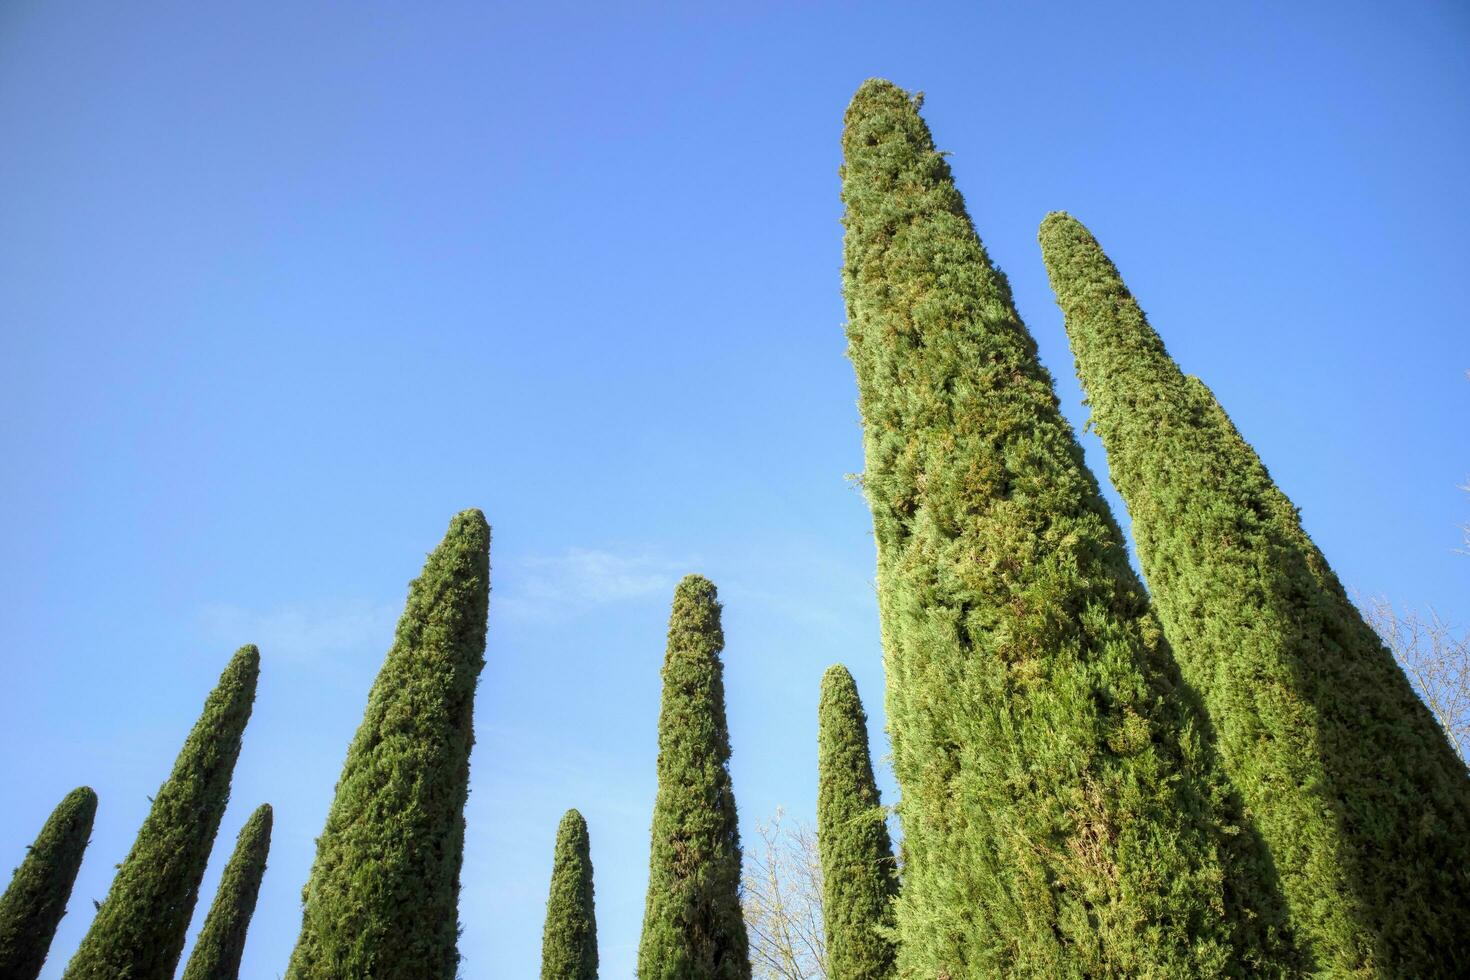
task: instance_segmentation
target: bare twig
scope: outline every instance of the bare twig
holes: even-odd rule
[[[746,852],[742,900],[750,939],[753,973],[760,980],[826,980],[825,929],[822,918],[822,876],[815,832],[809,825],[798,823],[788,828],[782,825],[783,811],[779,807],[770,822],[758,826],[760,844]]]
[[[1363,600],[1360,596],[1359,603],[1365,618],[1387,645],[1461,757],[1470,762],[1470,696],[1470,634],[1456,630],[1439,618],[1432,609],[1423,614],[1413,611],[1400,611],[1382,597]]]

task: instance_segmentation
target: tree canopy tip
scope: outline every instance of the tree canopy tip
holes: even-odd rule
[[[717,588],[711,580],[704,576],[697,573],[685,574],[676,587],[676,595],[681,595],[703,599],[714,600],[717,595]]]
[[[489,536],[490,526],[482,510],[478,508],[467,508],[455,514],[450,523],[450,533],[478,532]]]
[[[824,685],[830,683],[843,682],[852,683],[852,677],[848,668],[840,662],[829,665],[824,672],[822,680]]]
[[[912,93],[886,78],[872,76],[863,81],[856,90],[851,104],[855,105],[863,101],[901,101],[906,104],[911,104],[916,108],[922,104],[922,93]]]
[[[252,643],[246,643],[238,648],[232,656],[230,665],[227,667],[227,671],[231,668],[238,666],[252,673],[259,673],[260,653],[258,646]]]
[[[1066,229],[1078,229],[1087,234],[1087,228],[1074,216],[1066,210],[1053,210],[1046,214],[1039,226],[1039,236],[1045,237],[1050,232]]]

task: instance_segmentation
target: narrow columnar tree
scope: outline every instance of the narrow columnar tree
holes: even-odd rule
[[[119,868],[108,895],[63,976],[68,980],[167,980],[174,975],[218,827],[228,802],[233,771],[253,705],[260,665],[259,651],[253,644],[238,649],[205,703],[202,714],[184,744],[170,776],[157,793],[132,848]]]
[[[183,980],[235,980],[238,976],[248,928],[255,908],[269,850],[273,813],[269,804],[264,804],[253,813],[240,832],[235,850],[225,868],[214,901],[183,974]]]
[[[847,112],[844,135],[845,289],[866,456],[865,489],[874,517],[888,712],[904,838],[903,884],[898,903],[899,973],[914,976],[1202,976],[1277,969],[1274,931],[1255,928],[1280,916],[1259,862],[1236,861],[1237,826],[1230,824],[1226,791],[1144,591],[1128,562],[1123,537],[1085,464],[1003,276],[990,262],[913,97],[886,81],[870,80],[859,89]]]
[[[0,978],[7,980],[32,980],[39,975],[58,925],[63,915],[90,836],[97,805],[96,793],[89,787],[79,787],[64,797],[43,826],[0,901]]]
[[[454,979],[458,965],[458,909],[475,689],[483,664],[490,578],[490,529],[479,509],[455,515],[441,544],[429,556],[420,577],[412,582],[393,644],[371,690],[365,716],[350,747],[303,896],[303,926],[286,974],[292,980],[369,977],[379,980]]]
[[[833,980],[884,980],[895,975],[896,950],[893,941],[894,901],[898,893],[898,873],[869,751],[866,715],[850,672],[841,664],[829,667],[822,680],[819,707],[817,818],[824,888],[823,905],[829,977]]]
[[[562,817],[556,838],[551,883],[544,926],[541,980],[595,980],[598,974],[598,958],[594,900],[593,870],[586,821],[577,810],[571,809]]]
[[[715,585],[698,575],[683,578],[675,591],[662,676],[663,688],[658,738],[658,787],[652,822],[650,875],[637,969],[639,980],[747,980],[751,976],[747,937],[740,904],[741,854],[736,808],[728,767],[730,752],[720,655],[724,643]]]
[[[1324,557],[1301,527],[1297,512],[1202,382],[1182,374],[1093,236],[1073,217],[1055,212],[1040,227],[1042,250],[1115,485],[1129,507],[1139,560],[1186,679],[1199,690],[1215,722],[1220,753],[1275,856],[1296,931],[1315,953],[1320,968],[1335,975],[1436,976],[1470,972],[1470,777],[1390,654],[1352,605]]]

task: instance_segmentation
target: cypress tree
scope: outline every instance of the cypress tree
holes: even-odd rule
[[[662,677],[663,689],[659,724],[658,787],[652,822],[650,874],[637,969],[639,980],[749,980],[751,974],[747,937],[739,899],[741,854],[735,802],[728,767],[730,752],[720,655],[724,641],[715,585],[698,575],[689,575],[675,589]]]
[[[269,804],[264,804],[253,813],[240,832],[235,850],[225,868],[214,901],[183,974],[183,980],[235,980],[238,976],[248,928],[254,912],[270,846],[273,811]]]
[[[479,509],[455,515],[441,544],[429,555],[420,577],[413,581],[392,646],[370,692],[365,717],[350,746],[303,897],[303,926],[286,974],[292,980],[364,977],[387,980],[455,977],[457,968],[458,904],[476,684],[483,665],[489,589],[490,529]]]
[[[1470,777],[1390,654],[1354,608],[1324,557],[1302,528],[1297,512],[1202,382],[1183,375],[1092,235],[1066,213],[1054,213],[1040,227],[1042,250],[1115,485],[1130,509],[1138,557],[1186,679],[1199,689],[1218,729],[1220,753],[1276,857],[1294,925],[1325,971],[1400,976],[1466,975],[1470,965]]]
[[[91,833],[98,800],[90,787],[79,787],[63,798],[43,826],[0,901],[0,977],[9,980],[32,980],[39,975],[58,925],[63,916]]]
[[[895,974],[896,951],[892,937],[895,899],[898,893],[897,868],[869,752],[866,716],[853,679],[844,665],[831,665],[822,678],[819,706],[819,777],[817,815],[823,880],[823,911],[829,974],[832,980],[886,980]]]
[[[575,808],[566,812],[559,825],[555,846],[552,876],[544,929],[541,980],[597,980],[598,960],[593,879],[589,837],[585,820]]]
[[[65,980],[168,980],[174,975],[217,830],[228,802],[232,775],[253,705],[259,671],[259,652],[253,644],[238,649],[205,703],[203,711],[180,752],[170,776],[154,797],[153,805],[92,924],[64,974]]]
[[[918,109],[918,101],[887,81],[867,81],[845,114],[843,184],[849,352],[857,377],[866,456],[865,489],[874,517],[890,729],[904,838],[903,884],[897,908],[901,976],[1209,976],[1280,969],[1275,923],[1271,882],[1236,856],[1240,828],[1229,822],[1228,796],[1144,591],[1128,562],[1123,537],[1087,468],[1002,274],[992,265]]]

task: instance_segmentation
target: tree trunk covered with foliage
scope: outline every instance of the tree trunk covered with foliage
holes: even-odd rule
[[[824,885],[823,911],[828,969],[831,980],[884,980],[895,975],[896,949],[893,941],[894,901],[898,893],[898,871],[870,757],[866,716],[854,682],[844,665],[832,665],[822,679],[819,706],[817,819]]]
[[[259,672],[259,652],[254,645],[245,645],[234,655],[180,752],[171,775],[154,798],[153,805],[92,924],[64,975],[67,980],[171,980],[176,970],[217,830],[228,802],[233,771],[252,709]]]
[[[553,867],[544,928],[541,976],[542,980],[596,980],[598,973],[598,956],[594,898],[593,868],[590,856],[590,843],[586,820],[573,808],[565,814],[560,823],[555,844]]]
[[[1219,751],[1275,857],[1297,934],[1332,975],[1432,976],[1470,973],[1470,784],[1463,764],[1387,650],[1350,601],[1324,557],[1305,533],[1295,509],[1203,383],[1183,375],[1092,235],[1070,215],[1054,213],[1041,225],[1041,246],[1114,482],[1129,507],[1139,560],[1185,677],[1201,694],[1217,727]]]
[[[364,719],[350,747],[303,896],[303,926],[286,975],[291,980],[334,980],[345,977],[372,977],[376,980],[454,979],[458,966],[458,910],[475,688],[483,665],[490,580],[490,529],[481,511],[471,509],[455,515],[441,544],[429,555],[420,577],[413,581],[392,646],[370,692]]]
[[[669,628],[658,735],[658,787],[652,823],[650,875],[637,969],[638,980],[748,980],[751,974],[747,937],[740,904],[741,850],[735,801],[728,768],[730,749],[720,655],[724,641],[715,585],[700,576],[689,575],[676,587]]]
[[[269,804],[263,804],[253,813],[240,832],[235,850],[225,868],[212,906],[183,973],[183,980],[237,980],[249,925],[254,912],[270,846],[273,812]]]
[[[43,826],[0,900],[0,978],[7,980],[33,980],[39,975],[60,921],[65,911],[89,839],[97,806],[97,796],[90,787],[79,787],[63,798]]]
[[[1212,976],[1281,970],[1277,902],[1248,835],[1231,822],[1230,797],[1142,586],[1129,566],[1124,542],[1057,401],[1003,275],[991,264],[914,99],[891,83],[872,79],[860,88],[847,112],[844,136],[845,290],[866,453],[865,490],[874,516],[888,711],[904,836],[903,884],[897,908],[900,975],[955,978],[991,975],[1065,977]]]

